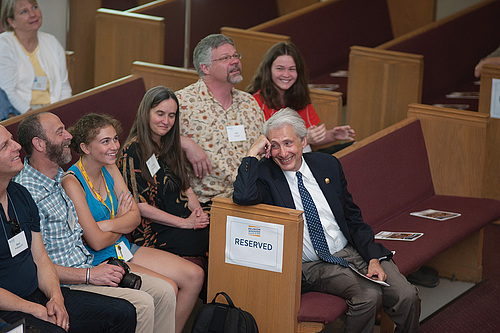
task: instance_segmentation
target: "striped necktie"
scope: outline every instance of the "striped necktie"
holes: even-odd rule
[[[349,263],[343,258],[334,256],[330,253],[323,229],[315,203],[314,203],[310,194],[304,186],[301,172],[297,170],[296,174],[297,176],[299,193],[302,201],[304,212],[311,241],[316,252],[320,259],[330,263],[340,265],[345,267],[349,267]]]

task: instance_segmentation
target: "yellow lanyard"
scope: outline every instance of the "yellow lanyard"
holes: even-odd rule
[[[90,179],[86,172],[82,163],[81,156],[78,162],[78,167],[80,170],[85,180],[98,200],[110,211],[110,218],[113,219],[115,215],[114,210],[113,198],[112,197],[103,174],[102,169],[101,172],[101,177],[103,178],[108,197],[110,200],[111,205],[111,209],[107,206],[105,202],[102,198],[99,193],[96,192]]]

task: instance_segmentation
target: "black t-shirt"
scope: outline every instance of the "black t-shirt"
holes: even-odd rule
[[[8,211],[10,219],[9,221],[4,212],[2,205],[0,205],[0,222],[2,225],[0,228],[0,287],[9,291],[21,297],[27,296],[33,293],[38,286],[37,269],[33,259],[31,250],[32,236],[32,232],[40,232],[40,220],[37,207],[30,194],[23,186],[11,181],[8,186],[7,191],[9,198]],[[10,221],[15,218],[17,220],[21,229],[24,233],[29,247],[13,257],[12,257],[7,240],[13,237],[13,233]]]

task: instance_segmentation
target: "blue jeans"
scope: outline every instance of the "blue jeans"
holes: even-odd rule
[[[21,113],[18,111],[13,107],[4,91],[0,88],[0,121],[3,120],[7,119],[9,116],[9,114],[18,115]]]
[[[102,332],[113,332],[117,333],[126,332],[135,332],[136,322],[136,315],[134,306],[125,300],[87,292],[74,290],[65,287],[61,287],[62,292],[66,309],[69,315],[70,323],[69,333]],[[39,319],[31,315],[16,311],[0,311],[0,318],[7,322],[12,324],[25,317],[26,325],[35,327],[39,329],[41,333],[63,333],[67,331],[53,324]],[[34,293],[23,298],[29,301],[44,305],[47,303],[48,299],[38,288]]]

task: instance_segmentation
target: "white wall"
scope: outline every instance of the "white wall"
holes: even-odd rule
[[[436,20],[449,16],[459,11],[469,7],[473,5],[483,1],[484,0],[437,0],[436,9]]]
[[[68,11],[68,0],[38,0],[38,3],[41,9],[43,17],[43,22],[42,26],[40,30],[51,34],[55,36],[62,45],[65,50],[66,48],[66,36],[68,24],[67,25]],[[83,0],[72,0],[75,1],[85,1]]]

